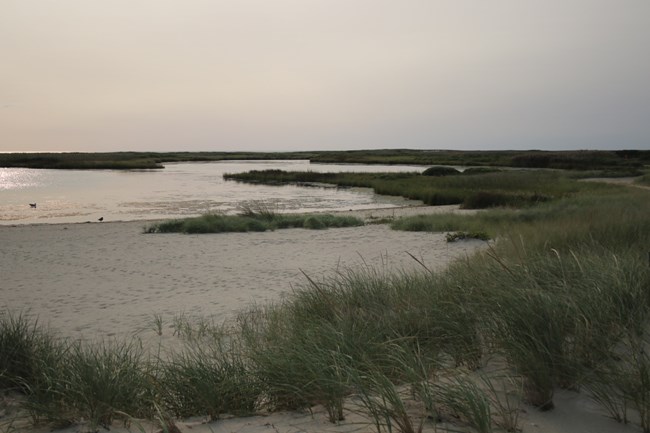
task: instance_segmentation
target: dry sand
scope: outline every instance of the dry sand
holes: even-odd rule
[[[154,313],[167,318],[181,313],[223,320],[253,303],[262,303],[280,299],[295,287],[307,283],[303,272],[314,278],[326,277],[339,270],[364,266],[388,270],[410,269],[421,266],[409,255],[417,256],[429,269],[441,269],[453,259],[471,254],[484,243],[479,241],[446,243],[443,234],[435,234],[391,231],[385,224],[319,231],[298,229],[259,233],[191,235],[175,234],[143,234],[144,222],[104,222],[83,224],[0,226],[0,294],[3,310],[26,311],[65,337],[90,338],[131,335],[134,331],[150,327]],[[206,424],[196,420],[179,424],[181,430],[199,433],[253,432],[260,433],[373,431],[373,427],[350,415],[347,421],[337,426],[328,423],[322,409],[314,408],[314,413],[278,413],[267,416],[227,420]],[[556,399],[557,409],[546,414],[527,408],[521,423],[524,432],[574,433],[637,432],[638,428],[618,424],[607,418],[587,400],[577,394],[562,392]],[[460,212],[454,207],[418,207],[367,211],[356,213],[367,219],[433,212]],[[62,431],[69,432],[83,431],[83,426],[74,426]],[[424,431],[434,431],[434,424],[427,424]]]
[[[100,222],[83,224],[0,226],[0,268],[2,273],[0,293],[4,306],[13,311],[26,311],[65,336],[83,338],[127,334],[147,326],[155,313],[167,318],[179,314],[212,317],[219,322],[251,304],[277,300],[291,291],[292,287],[308,282],[302,271],[314,279],[351,267],[368,266],[390,270],[411,268],[420,266],[407,252],[419,258],[431,269],[440,269],[454,258],[472,253],[483,241],[446,243],[442,234],[391,231],[386,225],[369,225],[361,227],[323,230],[290,229],[265,232],[188,235],[184,234],[143,234],[144,222]],[[380,211],[363,211],[362,216],[373,217],[414,212],[411,208]],[[439,210],[427,207],[422,212]]]

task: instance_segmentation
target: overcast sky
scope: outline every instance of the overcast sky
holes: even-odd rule
[[[393,148],[446,149],[650,149],[650,0],[152,0],[0,0],[0,151],[239,150],[264,151]]]

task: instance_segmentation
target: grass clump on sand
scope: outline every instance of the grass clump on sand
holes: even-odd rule
[[[242,356],[240,351],[233,348],[225,337],[213,339],[202,345],[193,344],[181,353],[174,354],[170,360],[161,365],[158,382],[162,385],[160,395],[165,412],[178,417],[190,417],[199,414],[208,416],[210,420],[217,420],[223,414],[245,416],[255,412],[261,392],[257,379]]]
[[[262,220],[244,216],[234,216],[215,214],[207,214],[199,217],[187,218],[179,220],[173,220],[154,224],[144,229],[148,233],[170,233],[179,232],[191,234],[202,233],[246,232],[256,231],[259,232],[269,230],[269,224]]]
[[[135,345],[122,342],[106,342],[91,344],[75,342],[68,349],[68,353],[63,358],[66,362],[61,364],[61,371],[56,375],[54,384],[59,390],[60,399],[56,403],[60,412],[69,414],[70,420],[82,418],[88,420],[92,428],[111,425],[113,419],[127,416],[138,417],[150,416],[153,412],[152,406],[153,396],[150,367],[143,350]]]
[[[33,381],[38,374],[37,360],[47,351],[50,341],[47,334],[37,323],[32,321],[24,313],[17,314],[7,311],[0,311],[0,389],[12,389],[24,391],[27,384]]]
[[[320,229],[360,226],[364,224],[361,219],[351,216],[340,216],[328,214],[301,215],[297,214],[281,214],[271,211],[267,208],[262,207],[258,209],[247,208],[238,215],[207,214],[199,217],[181,219],[152,224],[144,229],[145,233],[169,233],[178,232],[191,234],[204,233],[249,232],[261,232],[271,230],[293,228]]]
[[[153,412],[154,392],[151,379],[152,371],[142,349],[134,345],[122,342],[90,343],[86,342],[61,340],[39,327],[22,325],[19,330],[23,344],[20,351],[5,352],[1,374],[3,386],[21,392],[21,405],[34,424],[47,422],[59,427],[84,420],[91,432],[102,426],[110,426],[114,419],[128,420],[131,416],[148,418]],[[25,323],[22,316],[0,316],[0,339],[6,339],[9,328],[17,323]],[[19,360],[24,361],[23,367],[16,369],[12,367]],[[22,356],[26,353],[30,354],[26,361]]]

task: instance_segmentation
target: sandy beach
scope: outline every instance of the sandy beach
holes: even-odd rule
[[[269,232],[196,235],[172,234],[143,234],[144,222],[97,222],[82,224],[0,226],[0,259],[2,308],[15,312],[25,312],[64,337],[95,339],[115,336],[122,337],[150,328],[153,315],[169,317],[179,314],[206,317],[221,321],[252,304],[278,301],[295,287],[306,284],[305,274],[317,280],[338,271],[365,266],[388,271],[416,268],[422,266],[410,256],[415,256],[430,269],[441,270],[452,260],[472,254],[485,243],[481,241],[446,242],[443,234],[392,231],[386,224],[370,224],[362,227],[321,230],[289,229]],[[182,432],[266,432],[273,433],[373,431],[373,427],[352,413],[339,425],[328,424],[323,408],[314,408],[312,413],[277,413],[266,416],[226,420],[205,424],[201,419],[178,423]],[[527,407],[521,414],[523,432],[575,433],[638,432],[639,428],[615,423],[591,402],[577,393],[563,392],[557,395],[555,411],[543,413]],[[438,212],[460,212],[455,206],[400,208],[355,212],[367,220],[411,214]],[[83,426],[73,426],[61,431],[70,432],[83,431]],[[424,431],[434,431],[435,425],[427,423]],[[111,431],[125,431],[119,427]]]
[[[235,233],[194,235],[176,234],[143,234],[145,222],[97,222],[82,224],[0,226],[2,285],[0,291],[4,307],[12,311],[24,311],[63,336],[76,338],[105,337],[131,333],[146,326],[153,314],[168,317],[176,314],[209,317],[219,321],[252,304],[277,300],[307,280],[303,273],[317,279],[347,268],[367,266],[389,270],[406,269],[420,266],[409,254],[419,258],[431,269],[441,269],[452,259],[472,253],[482,242],[446,243],[443,235],[393,231],[386,225],[367,225],[362,227],[322,230],[291,229],[256,233]],[[376,218],[418,212],[448,211],[454,209],[421,207],[359,212],[361,217]]]

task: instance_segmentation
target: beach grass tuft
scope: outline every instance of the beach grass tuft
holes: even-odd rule
[[[126,420],[130,417],[146,417],[151,415],[154,395],[150,379],[152,372],[144,352],[138,345],[119,341],[91,343],[59,341],[43,358],[38,359],[38,376],[28,383],[26,397],[22,404],[36,422],[48,421],[62,426],[85,419],[89,431],[96,431],[101,427],[109,427],[115,418]]]
[[[25,391],[24,387],[31,383],[38,374],[36,362],[48,345],[50,337],[36,322],[27,317],[25,313],[15,313],[3,310],[0,314],[0,389],[13,389]]]
[[[489,398],[487,394],[473,379],[462,373],[454,372],[453,376],[449,378],[446,382],[440,382],[435,388],[435,397],[438,404],[439,405],[452,413],[454,417],[462,419],[469,425],[476,429],[480,433],[489,433],[493,431],[493,423],[491,407]]]
[[[250,370],[246,361],[235,348],[232,340],[225,337],[191,345],[181,353],[176,354],[168,361],[161,365],[158,380],[162,404],[168,413],[181,418],[199,415],[206,416],[211,420],[216,420],[225,414],[243,416],[252,414],[256,410],[261,393],[261,389],[254,374]]]
[[[354,381],[357,386],[355,395],[360,401],[375,427],[377,433],[392,432],[394,428],[399,433],[421,433],[425,417],[418,419],[409,411],[408,401],[409,391],[400,387],[380,369],[370,367],[354,376]]]

